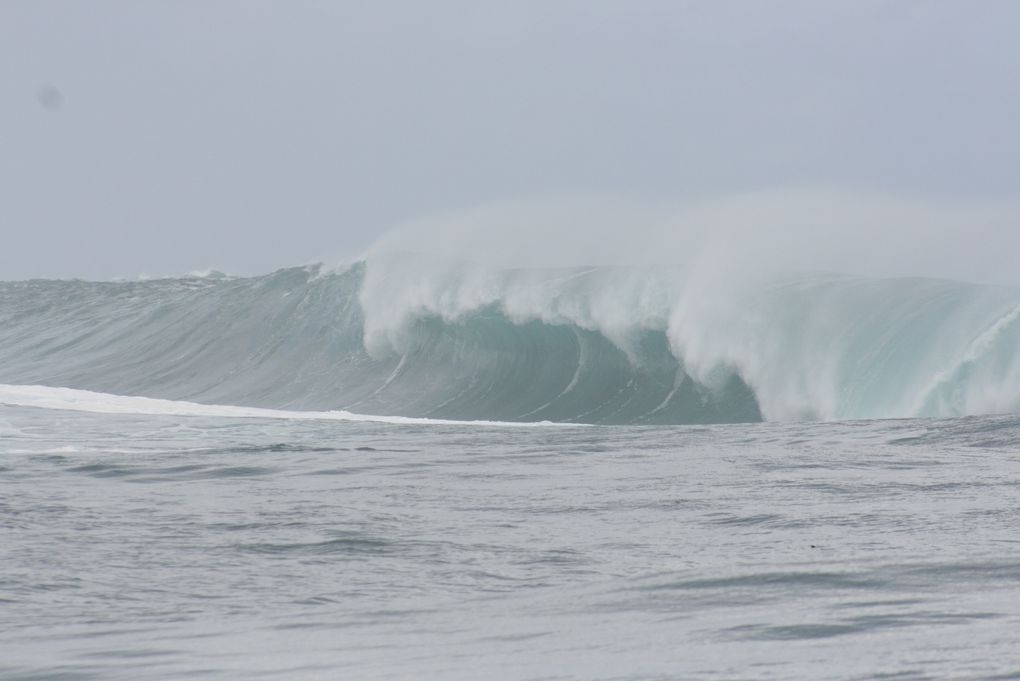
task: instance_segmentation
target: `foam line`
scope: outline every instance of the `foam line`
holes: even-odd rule
[[[343,410],[331,411],[294,411],[227,405],[210,405],[191,402],[112,394],[62,387],[0,384],[0,405],[15,406],[109,414],[126,414],[194,417],[244,418],[364,422],[406,425],[464,425],[494,427],[533,427],[565,425],[574,426],[579,424],[554,424],[548,421],[540,422],[465,421],[357,414]]]

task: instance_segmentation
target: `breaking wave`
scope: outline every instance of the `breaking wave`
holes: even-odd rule
[[[35,281],[0,283],[0,383],[38,384],[193,402],[295,410],[328,410],[434,419],[659,424],[958,415],[1017,411],[1020,399],[1020,290],[929,279],[883,279],[814,274],[707,283],[671,267],[523,269],[485,269],[464,265],[437,267],[410,256],[379,262],[361,262],[341,271],[318,266],[286,269],[255,278],[197,277],[129,282]]]

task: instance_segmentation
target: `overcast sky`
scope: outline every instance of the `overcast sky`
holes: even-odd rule
[[[487,203],[561,196],[624,196],[666,201],[819,184],[921,198],[1017,201],[1020,189],[1020,1],[709,0],[369,1],[85,1],[3,0],[0,14],[0,278],[165,275],[212,267],[244,275],[312,261],[353,259],[390,226]]]

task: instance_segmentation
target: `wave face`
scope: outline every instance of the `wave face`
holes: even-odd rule
[[[465,266],[438,269],[407,262],[359,263],[342,272],[318,267],[291,268],[256,278],[189,278],[128,282],[38,281],[0,283],[0,382],[60,386],[124,395],[281,409],[319,410],[463,420],[665,424],[958,415],[1015,411],[1020,407],[1020,290],[925,279],[870,279],[824,275],[787,276],[742,283],[706,282],[671,268],[594,268],[482,271]]]

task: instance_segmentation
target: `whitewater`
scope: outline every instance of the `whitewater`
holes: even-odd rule
[[[512,681],[690,679],[1003,679],[1020,677],[1020,538],[1016,531],[1020,492],[1020,287],[935,278],[841,274],[828,270],[647,264],[507,266],[393,250],[343,267],[301,266],[252,277],[210,275],[127,281],[37,280],[0,283],[0,674],[4,680],[267,679],[506,679]]]

